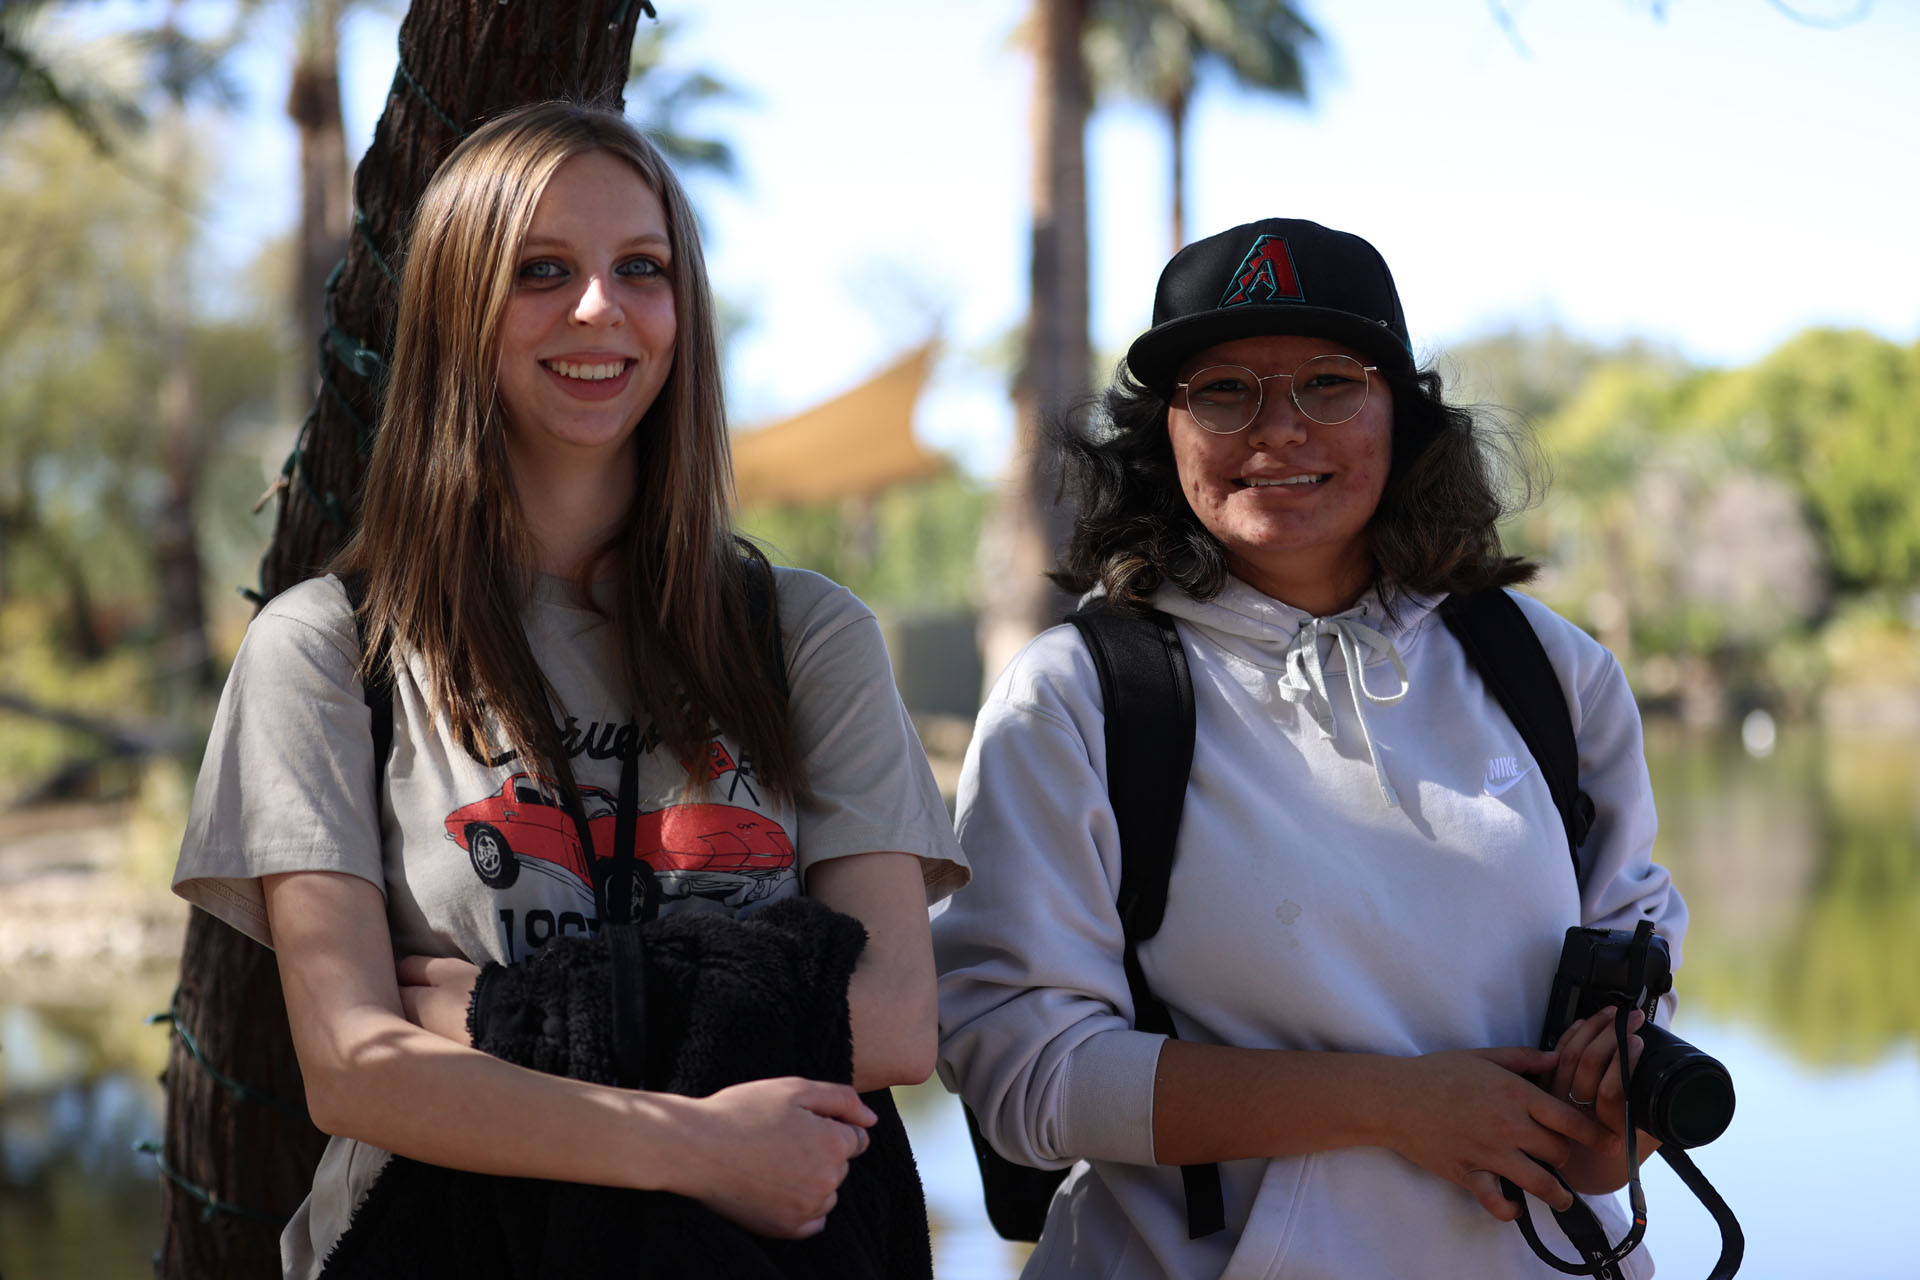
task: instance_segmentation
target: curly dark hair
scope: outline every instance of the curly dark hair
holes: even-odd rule
[[[1380,371],[1393,396],[1392,459],[1382,498],[1367,528],[1375,579],[1423,593],[1461,593],[1528,582],[1538,570],[1532,561],[1505,554],[1496,524],[1531,502],[1542,474],[1528,434],[1515,422],[1445,402],[1441,374],[1429,369],[1409,374]],[[1200,600],[1211,599],[1225,587],[1229,573],[1226,549],[1195,515],[1181,490],[1167,426],[1169,401],[1134,378],[1123,363],[1106,393],[1052,424],[1050,435],[1061,460],[1063,491],[1077,499],[1073,533],[1051,580],[1075,594],[1100,584],[1113,604],[1141,610],[1164,580]]]

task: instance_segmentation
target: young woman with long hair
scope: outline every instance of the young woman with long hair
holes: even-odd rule
[[[726,427],[710,297],[695,222],[683,191],[654,148],[617,114],[574,104],[540,104],[491,121],[459,144],[421,198],[406,254],[394,358],[359,530],[326,576],[271,601],[249,630],[223,695],[176,874],[177,891],[275,949],[313,1117],[334,1139],[283,1245],[288,1276],[315,1275],[390,1152],[459,1170],[678,1192],[765,1236],[818,1233],[874,1117],[855,1092],[925,1079],[933,1064],[935,1017],[927,906],[966,879],[942,803],[893,687],[875,619],[851,594],[812,573],[773,569],[733,535]],[[848,985],[853,1084],[762,1079],[696,1098],[585,1083],[512,1066],[469,1047],[466,1020],[478,965],[520,963],[554,941],[597,931],[605,913],[604,864],[619,831],[631,842],[649,904],[741,914],[802,893],[857,919],[869,938]],[[390,681],[393,744],[385,761],[374,760],[364,681]],[[754,599],[757,582],[777,621],[778,654]],[[342,579],[365,584],[358,619]]]

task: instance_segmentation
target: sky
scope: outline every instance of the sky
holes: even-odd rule
[[[1751,362],[1809,325],[1859,326],[1904,343],[1920,338],[1920,154],[1912,133],[1920,115],[1920,4],[1905,0],[1455,0],[1303,0],[1326,45],[1310,63],[1308,104],[1245,93],[1222,79],[1204,80],[1189,125],[1188,227],[1193,238],[1266,215],[1306,217],[1366,236],[1392,265],[1420,354],[1509,327],[1554,325],[1598,341],[1646,337],[1707,365]],[[670,61],[718,75],[742,95],[693,119],[738,152],[739,179],[690,178],[716,289],[749,320],[730,350],[729,389],[735,422],[748,425],[807,407],[853,384],[937,330],[946,352],[915,422],[920,437],[984,474],[1003,460],[1012,431],[1004,374],[1026,295],[1029,68],[1015,35],[1026,0],[721,0],[656,2],[678,26]],[[1146,108],[1121,102],[1099,108],[1088,133],[1095,349],[1114,357],[1148,322],[1155,279],[1170,250],[1165,126]],[[267,26],[243,69],[251,106],[229,129],[210,232],[216,251],[235,259],[294,220],[295,157],[283,118],[285,44]],[[361,8],[345,27],[345,112],[355,157],[370,137],[394,67],[399,5]],[[1834,30],[1792,20],[1785,4],[1812,19],[1865,15]]]

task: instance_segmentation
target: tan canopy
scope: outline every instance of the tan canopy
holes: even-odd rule
[[[929,372],[935,343],[927,342],[864,383],[828,401],[782,421],[733,434],[731,445],[740,502],[799,503],[869,496],[899,483],[936,476],[948,468],[947,460],[920,447],[910,431],[913,411]]]

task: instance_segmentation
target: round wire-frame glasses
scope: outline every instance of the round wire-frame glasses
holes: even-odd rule
[[[1346,355],[1324,354],[1306,359],[1293,372],[1259,376],[1244,367],[1228,364],[1209,366],[1175,385],[1186,393],[1187,411],[1202,428],[1214,434],[1231,435],[1243,430],[1257,418],[1264,404],[1264,383],[1279,378],[1288,378],[1290,399],[1302,415],[1322,425],[1339,425],[1360,414],[1369,396],[1371,374],[1379,369]]]

